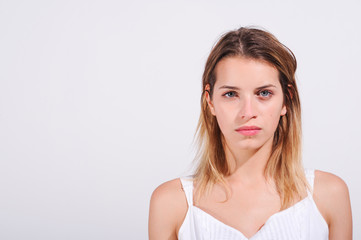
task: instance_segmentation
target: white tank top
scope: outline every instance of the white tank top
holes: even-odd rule
[[[290,207],[272,215],[258,232],[249,239],[244,236],[240,231],[225,224],[199,208],[193,205],[193,182],[190,177],[180,178],[187,199],[188,207],[186,216],[179,230],[178,235],[178,240],[328,240],[328,226],[318,209],[313,199],[311,191],[307,197]],[[312,189],[314,180],[314,170],[306,169],[306,177]]]

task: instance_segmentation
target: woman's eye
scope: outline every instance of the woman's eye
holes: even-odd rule
[[[236,95],[236,93],[232,91],[230,92],[228,92],[223,95],[224,96],[231,98],[231,97],[235,97]]]
[[[268,90],[263,90],[259,92],[259,95],[262,97],[270,97],[268,96],[273,95],[271,94],[273,93]]]

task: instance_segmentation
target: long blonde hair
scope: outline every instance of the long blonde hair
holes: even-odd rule
[[[224,178],[230,174],[230,170],[226,158],[224,148],[224,137],[218,125],[216,117],[212,115],[209,109],[205,95],[205,91],[206,85],[210,85],[209,94],[212,100],[213,89],[216,81],[215,74],[215,68],[218,62],[226,57],[241,56],[253,59],[266,61],[275,67],[279,73],[279,80],[282,87],[284,97],[284,101],[287,111],[286,115],[280,117],[279,123],[274,134],[272,149],[270,157],[266,165],[264,172],[265,177],[274,179],[279,194],[281,199],[281,209],[285,209],[291,205],[295,199],[302,199],[306,194],[308,185],[305,176],[302,164],[301,151],[301,110],[299,96],[295,79],[295,73],[297,65],[296,59],[292,51],[277,40],[271,33],[255,28],[246,28],[242,27],[237,30],[228,32],[222,36],[212,50],[207,60],[202,80],[201,112],[196,132],[198,149],[195,159],[198,163],[195,171],[194,178],[197,184],[197,193],[195,200],[199,198],[203,194],[210,191],[215,183],[222,183],[228,189]]]

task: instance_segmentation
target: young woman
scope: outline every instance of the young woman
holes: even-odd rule
[[[172,180],[161,185],[153,192],[150,203],[149,224],[149,240],[164,240],[175,239],[188,240],[203,239],[227,240],[240,239],[279,240],[318,239],[347,240],[352,239],[352,218],[348,188],[342,179],[330,173],[303,169],[301,158],[301,113],[299,96],[295,80],[296,60],[292,52],[268,32],[253,28],[242,28],[225,34],[213,48],[208,58],[203,76],[203,90],[201,100],[201,113],[197,129],[199,148],[197,157],[199,161],[194,176]]]

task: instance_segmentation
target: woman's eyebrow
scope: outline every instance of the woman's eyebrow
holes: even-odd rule
[[[233,86],[224,85],[218,88],[221,89],[226,89],[237,90],[241,90],[237,87]]]
[[[258,90],[265,88],[273,87],[276,88],[276,86],[272,84],[269,84],[256,88]]]
[[[234,86],[224,85],[218,88],[221,89],[227,89],[236,90],[240,90],[240,88]],[[272,84],[266,84],[268,85],[264,85],[255,89],[259,90],[265,88],[272,87],[276,88],[276,86]]]

